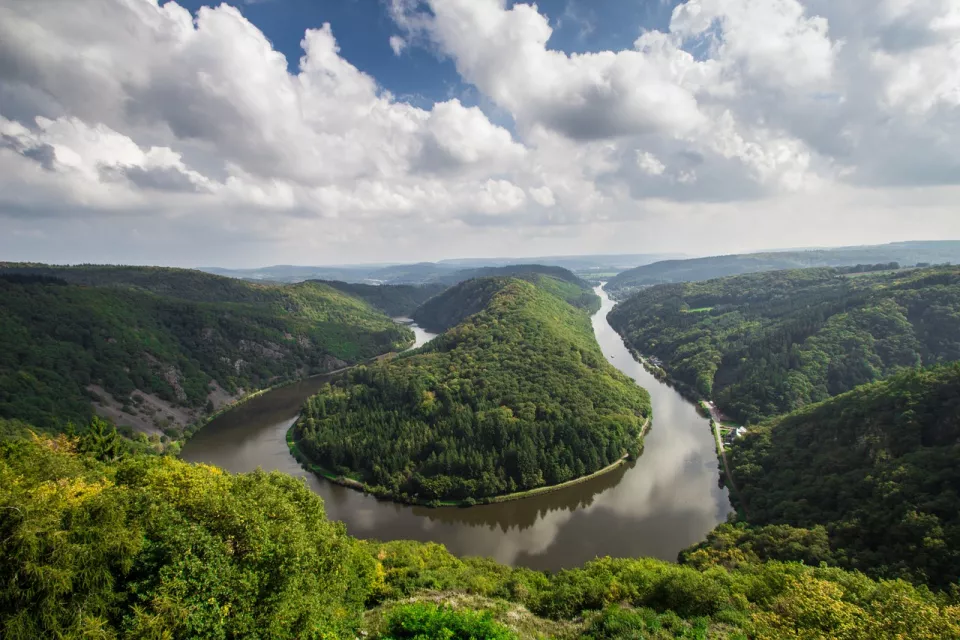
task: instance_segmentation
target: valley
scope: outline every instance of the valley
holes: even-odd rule
[[[87,637],[89,627],[107,629],[106,637],[219,635],[250,637],[270,628],[272,637],[394,638],[397,629],[419,628],[424,638],[622,638],[639,629],[666,637],[957,638],[956,474],[957,382],[956,267],[818,269],[777,271],[648,288],[616,304],[605,290],[564,269],[534,265],[480,268],[464,279],[424,286],[319,282],[256,284],[177,269],[5,265],[0,315],[8,328],[0,448],[0,530],[7,584],[0,592],[0,622],[10,638]],[[148,374],[153,363],[172,362],[232,406],[157,438],[130,418],[149,411],[169,380]],[[90,396],[81,396],[64,412],[41,386],[19,395],[9,385],[31,379],[51,381],[54,370],[71,384],[132,390],[114,429]],[[222,371],[203,338],[216,336],[217,350],[264,355],[244,388]],[[722,474],[711,419],[722,411],[747,420],[747,432],[728,437]],[[195,407],[174,389],[166,411]],[[693,402],[714,397],[709,413]],[[287,326],[286,343],[270,339]],[[219,380],[236,385],[231,397]]]
[[[507,503],[484,505],[464,509],[453,507],[435,509],[391,503],[330,482],[304,470],[290,454],[285,435],[299,415],[302,404],[328,381],[322,377],[270,392],[218,418],[186,443],[182,456],[187,461],[209,463],[236,473],[273,469],[304,478],[313,492],[323,497],[329,517],[344,522],[350,534],[362,538],[440,542],[457,556],[485,556],[506,564],[549,570],[577,566],[598,555],[647,556],[673,561],[680,550],[697,542],[732,511],[726,491],[719,486],[718,465],[707,420],[696,412],[694,405],[644,370],[633,358],[605,319],[614,304],[600,287],[596,288],[603,305],[592,317],[592,330],[606,360],[650,392],[654,419],[639,460],[595,478],[551,493]]]
[[[0,640],[960,640],[960,0],[816,1],[377,0],[0,0]]]

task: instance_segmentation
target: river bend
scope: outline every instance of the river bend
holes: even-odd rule
[[[327,381],[325,377],[313,378],[266,393],[217,418],[187,441],[182,453],[183,460],[216,465],[233,472],[249,472],[259,467],[303,477],[311,489],[324,499],[329,518],[344,521],[350,534],[361,538],[406,539],[440,542],[456,555],[489,556],[502,563],[552,570],[579,565],[598,556],[649,556],[674,561],[681,549],[698,542],[731,511],[727,490],[719,486],[718,463],[708,421],[699,415],[692,404],[643,369],[605,319],[614,304],[598,286],[603,305],[592,320],[596,338],[609,362],[651,392],[654,420],[641,457],[636,462],[589,481],[545,495],[506,503],[464,508],[433,509],[383,502],[357,491],[326,482],[302,470],[289,453],[285,437],[303,402]],[[435,337],[414,325],[418,347]]]

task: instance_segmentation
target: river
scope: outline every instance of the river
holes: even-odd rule
[[[598,286],[603,308],[592,318],[595,335],[608,361],[651,392],[654,420],[640,460],[587,482],[534,498],[479,507],[431,509],[378,501],[369,495],[318,479],[302,470],[289,453],[284,434],[296,418],[303,400],[324,384],[326,378],[314,378],[266,393],[217,418],[188,441],[181,454],[184,460],[213,464],[234,472],[274,469],[304,478],[311,489],[324,499],[329,518],[343,521],[352,536],[385,540],[406,539],[440,542],[456,555],[489,556],[502,563],[550,571],[579,565],[598,556],[649,556],[674,561],[681,549],[698,542],[731,511],[727,490],[718,486],[719,471],[714,442],[707,420],[699,415],[692,404],[648,373],[634,359],[605,319],[614,304]],[[434,336],[413,326],[419,345]]]

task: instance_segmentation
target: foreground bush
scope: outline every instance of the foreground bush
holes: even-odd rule
[[[692,638],[960,638],[960,608],[953,596],[897,580],[873,580],[857,572],[778,561],[758,562],[742,556],[732,569],[697,551],[695,567],[648,559],[602,559],[552,575],[478,559],[458,559],[437,544],[360,542],[346,535],[342,525],[326,520],[322,502],[300,481],[277,473],[228,474],[212,467],[153,456],[126,456],[108,463],[78,452],[76,439],[59,438],[0,442],[0,632],[6,638],[356,638],[378,610],[389,615],[377,633],[389,638],[533,638],[547,629],[593,638],[687,637]],[[440,592],[444,607],[396,602]]]
[[[380,637],[384,640],[438,640],[514,640],[518,637],[506,628],[494,622],[489,613],[459,611],[429,603],[416,603],[400,606],[393,610],[387,622],[387,631]]]
[[[134,457],[109,466],[76,452],[74,441],[62,436],[58,439],[0,443],[0,623],[4,638],[227,637],[313,638],[340,637],[356,627],[372,580],[373,562],[344,531],[342,524],[327,521],[322,504],[299,480],[276,473],[230,475],[210,466],[190,465],[170,458]]]

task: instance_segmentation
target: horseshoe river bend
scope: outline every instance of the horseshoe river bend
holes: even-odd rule
[[[614,304],[599,286],[602,308],[592,317],[596,338],[607,360],[651,393],[654,420],[639,460],[592,479],[554,492],[520,500],[466,508],[428,508],[386,502],[317,477],[301,468],[289,452],[285,433],[298,416],[302,403],[329,379],[321,375],[267,392],[219,416],[187,441],[181,455],[186,461],[212,464],[234,472],[278,470],[305,479],[311,489],[323,498],[329,518],[343,521],[352,536],[384,540],[409,539],[441,543],[458,556],[489,556],[502,563],[549,571],[580,565],[598,556],[633,557],[645,555],[675,562],[679,550],[698,542],[731,511],[727,490],[719,486],[719,468],[708,420],[697,413],[693,404],[650,374],[631,355],[605,318]],[[435,336],[414,326],[418,347]]]

